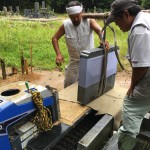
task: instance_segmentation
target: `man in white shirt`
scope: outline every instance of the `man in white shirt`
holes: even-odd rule
[[[95,31],[98,36],[100,36],[101,32],[101,28],[96,22],[94,19],[83,19],[82,16],[82,12],[83,8],[82,4],[77,1],[73,1],[69,2],[66,8],[67,14],[68,12],[69,19],[65,20],[56,33],[53,37],[52,40],[53,46],[56,53],[56,64],[58,65],[60,65],[64,62],[64,58],[59,47],[59,43],[58,42],[60,38],[64,35],[65,35],[66,44],[68,49],[69,56],[70,58],[68,66],[65,69],[65,77],[64,86],[65,88],[70,85],[78,81],[78,74],[79,74],[78,70],[79,66],[80,54],[83,50],[87,49],[91,49],[94,48],[94,43],[93,30]]]
[[[143,118],[150,109],[150,14],[142,12],[140,6],[138,6],[135,0],[115,0],[111,5],[111,13],[109,17],[106,22],[108,24],[112,22],[116,22],[114,23],[124,32],[125,32],[129,31],[128,40],[128,49],[127,58],[128,58],[132,68],[132,72],[131,83],[123,102],[123,110],[122,108],[123,114],[123,120],[122,125],[117,132],[121,133],[125,133],[123,132],[130,134],[134,137],[139,134],[141,123],[143,119]]]

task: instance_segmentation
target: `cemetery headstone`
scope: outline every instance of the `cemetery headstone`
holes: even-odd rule
[[[35,12],[39,12],[39,2],[35,2]]]
[[[24,16],[27,17],[31,15],[32,10],[30,9],[24,9]]]
[[[3,9],[4,15],[7,15],[7,7],[3,6]]]
[[[35,10],[33,14],[33,18],[39,18],[40,17],[39,6],[39,2],[35,2]]]
[[[96,13],[96,6],[94,6],[94,13]]]
[[[13,10],[12,6],[8,6],[8,9],[11,16],[13,14]]]
[[[16,14],[20,14],[19,6],[16,6]]]
[[[42,1],[42,8],[45,8],[45,1]]]

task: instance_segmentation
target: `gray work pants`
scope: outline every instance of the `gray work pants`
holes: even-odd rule
[[[127,95],[124,99],[122,111],[122,117],[123,123],[122,121],[122,126],[119,128],[118,133],[124,133],[124,132],[132,136],[132,137],[136,137],[137,134],[138,136],[140,129],[140,128],[143,118],[146,114],[146,113],[150,111],[150,98],[145,98],[141,99],[136,97],[137,98],[133,97],[129,97]]]
[[[70,63],[65,69],[65,75],[64,84],[64,88],[65,88],[78,81],[79,75],[79,62],[72,62],[74,63]]]

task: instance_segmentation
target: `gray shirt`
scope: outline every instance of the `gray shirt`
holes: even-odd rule
[[[131,61],[132,67],[149,67],[150,65],[150,14],[142,12],[140,12],[136,17],[133,23],[129,33],[128,44],[128,57]]]
[[[132,67],[150,67],[150,19],[150,14],[142,12],[140,12],[136,17],[133,23],[129,33],[128,42],[128,59],[130,59]],[[134,90],[134,93],[133,93],[135,97],[139,97],[139,98],[144,96],[145,98],[149,98],[150,96],[150,68],[149,68],[147,72],[143,78],[139,81]]]
[[[79,61],[81,51],[88,49],[90,49],[94,48],[94,42],[93,31],[90,27],[90,23],[89,19],[87,19],[81,20],[81,24],[80,22],[79,26],[74,26],[71,21],[72,20],[68,19],[64,21],[65,34],[65,38],[68,49],[69,54],[70,58],[70,61]]]

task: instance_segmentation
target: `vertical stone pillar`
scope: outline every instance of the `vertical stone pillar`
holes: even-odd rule
[[[39,2],[35,2],[35,12],[39,12]]]
[[[46,8],[45,5],[45,1],[42,1],[42,8]]]
[[[96,13],[96,6],[94,6],[94,13]]]
[[[20,14],[19,6],[16,6],[16,13],[19,14]]]
[[[4,15],[7,15],[7,7],[3,6],[3,9]]]
[[[8,8],[9,12],[13,13],[13,9],[12,6],[8,6]]]
[[[47,10],[50,11],[51,11],[51,7],[49,6],[47,6]]]

